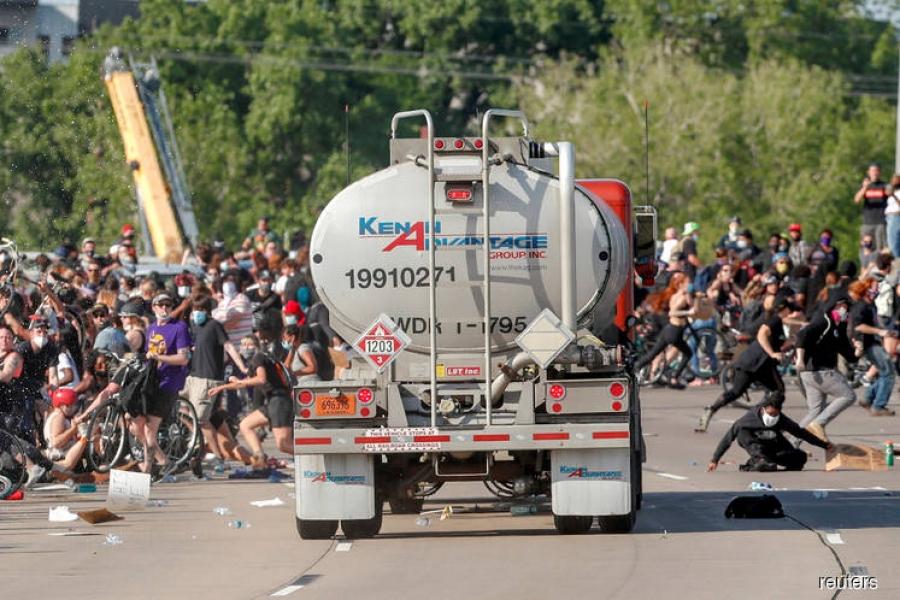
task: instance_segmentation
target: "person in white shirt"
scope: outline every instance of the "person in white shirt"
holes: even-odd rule
[[[892,254],[895,258],[900,257],[900,174],[892,176],[891,183],[891,188],[892,192],[888,199],[884,214],[886,221],[888,246]]]
[[[665,239],[662,245],[662,251],[659,260],[667,264],[670,262],[672,252],[677,245],[678,244],[677,231],[674,227],[668,227],[665,231]]]

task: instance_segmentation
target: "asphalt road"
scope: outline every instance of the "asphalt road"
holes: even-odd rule
[[[707,434],[692,433],[700,410],[718,390],[693,387],[687,391],[649,390],[643,394],[645,435],[650,457],[644,469],[645,499],[633,534],[557,536],[548,509],[531,516],[511,516],[508,506],[496,506],[480,484],[446,485],[425,509],[439,509],[449,504],[462,508],[443,522],[433,514],[425,527],[413,515],[385,515],[382,535],[370,540],[301,541],[294,528],[292,484],[259,481],[182,481],[154,486],[151,497],[167,504],[124,513],[125,520],[102,525],[48,523],[48,509],[63,504],[74,510],[102,507],[106,493],[33,492],[23,502],[0,502],[0,584],[3,598],[41,597],[92,598],[325,598],[592,598],[832,598],[835,592],[819,589],[819,577],[840,575],[842,569],[876,578],[878,590],[844,591],[840,598],[900,598],[900,574],[893,571],[900,557],[900,474],[896,472],[824,472],[824,452],[814,448],[806,471],[798,473],[740,473],[736,465],[745,459],[737,445],[730,450],[718,472],[706,473],[706,464],[721,434],[742,412],[736,409],[721,410]],[[886,439],[900,440],[900,418],[874,418],[853,406],[828,429],[833,441],[881,445]],[[774,520],[728,520],[722,512],[734,494],[746,492],[751,481],[770,482],[790,518]],[[785,412],[798,420],[804,413],[798,391],[790,390]],[[250,501],[277,498],[285,505],[258,509]],[[108,533],[121,537],[121,545],[104,545]],[[218,516],[212,510],[227,506],[234,515]],[[240,519],[244,528],[230,528],[227,522]]]

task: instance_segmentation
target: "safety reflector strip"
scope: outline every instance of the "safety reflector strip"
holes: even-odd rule
[[[450,435],[418,435],[413,437],[413,441],[419,443],[433,443],[450,442]]]
[[[475,434],[472,438],[474,442],[506,442],[510,441],[510,436],[507,434]]]
[[[390,444],[392,440],[391,436],[362,436],[360,437],[354,437],[354,444]]]
[[[331,445],[332,441],[330,437],[315,437],[301,438],[297,437],[299,438],[295,438],[295,445]]]
[[[630,436],[628,431],[601,431],[599,432],[593,432],[592,436],[594,440],[595,439],[626,439]]]
[[[570,438],[569,433],[563,432],[554,432],[550,433],[533,433],[533,441],[545,441],[566,440]]]

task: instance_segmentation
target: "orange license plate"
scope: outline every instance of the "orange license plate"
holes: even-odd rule
[[[356,408],[355,395],[342,395],[337,397],[322,395],[317,395],[315,402],[317,416],[329,417],[340,416],[355,416],[356,412]]]

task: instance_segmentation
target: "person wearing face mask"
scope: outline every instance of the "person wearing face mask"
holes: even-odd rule
[[[860,269],[864,271],[874,263],[879,253],[878,249],[876,248],[873,236],[869,235],[864,235],[860,241],[859,262]]]
[[[193,405],[197,413],[202,433],[210,452],[216,455],[217,466],[224,467],[225,451],[219,446],[219,439],[210,419],[215,409],[215,401],[208,395],[209,390],[225,382],[225,355],[228,355],[241,372],[246,373],[247,369],[241,355],[230,341],[222,324],[210,317],[214,301],[208,296],[199,296],[192,301],[191,324],[191,332],[194,345],[190,363],[190,371],[186,381],[185,388],[188,399]],[[202,470],[199,460],[191,465],[195,474],[202,477]]]
[[[740,471],[759,471],[768,472],[777,471],[779,466],[791,471],[802,470],[807,460],[807,453],[796,448],[783,436],[786,432],[797,438],[829,451],[833,447],[830,443],[822,440],[804,429],[782,412],[784,393],[780,391],[768,392],[764,401],[749,410],[731,426],[719,443],[707,468],[711,472],[716,470],[720,460],[735,440],[749,455],[749,460],[740,466]]]
[[[810,255],[813,249],[812,245],[802,238],[802,226],[798,223],[791,223],[788,228],[789,246],[788,253],[791,260],[795,265],[807,264]]]
[[[738,235],[742,227],[742,222],[739,216],[734,215],[729,219],[728,232],[721,237],[717,245],[717,248],[723,248],[727,250],[736,250],[737,246]]]
[[[263,332],[267,339],[280,339],[283,330],[282,309],[282,301],[280,296],[273,291],[273,279],[269,271],[261,271],[258,278],[258,284],[255,289],[248,291],[247,296],[253,306],[253,326],[256,331]]]
[[[252,310],[249,298],[240,290],[240,272],[232,270],[225,273],[220,286],[220,296],[218,306],[212,311],[211,316],[223,325],[230,341],[235,345],[239,344],[241,339],[251,334],[253,329]]]
[[[42,409],[43,400],[42,389],[49,382],[51,388],[58,388],[58,382],[56,368],[60,351],[58,346],[51,340],[49,323],[46,318],[41,315],[32,315],[31,320],[31,326],[27,333],[28,338],[20,343],[17,348],[17,352],[21,355],[23,362],[23,371],[20,379],[25,403],[25,416],[22,433],[26,439],[32,439],[34,427],[33,417],[35,405]]]
[[[851,301],[846,294],[841,293],[834,296],[825,306],[823,311],[817,315],[797,333],[796,367],[805,391],[808,413],[800,422],[801,426],[820,438],[826,441],[825,426],[856,401],[855,393],[843,374],[837,369],[838,355],[842,355],[850,364],[858,361],[857,350],[847,335],[847,323]],[[826,400],[829,396],[835,398],[829,404]]]
[[[257,339],[252,336],[241,341],[242,347],[255,348],[256,351],[250,359],[248,377],[241,379],[232,376],[227,383],[208,390],[211,398],[225,390],[252,389],[260,394],[254,410],[247,415],[240,423],[240,431],[252,451],[252,466],[256,469],[266,468],[266,459],[256,429],[267,426],[271,428],[278,450],[288,454],[293,454],[293,427],[294,409],[291,393],[293,385],[290,374],[283,364],[259,349]],[[275,340],[262,339],[267,344]]]
[[[848,315],[854,338],[858,339],[866,356],[876,372],[870,373],[870,377],[878,375],[873,384],[866,389],[865,397],[860,401],[860,405],[869,409],[872,416],[893,416],[895,412],[887,407],[893,389],[895,378],[894,366],[883,344],[883,339],[896,336],[891,330],[880,327],[876,308],[874,302],[878,294],[878,282],[872,278],[861,281],[855,281],[849,286],[848,293],[854,302]]]
[[[838,249],[832,246],[833,234],[830,229],[823,229],[819,237],[819,241],[813,250],[810,255],[810,264],[814,266],[819,270],[826,272],[835,271],[839,264],[839,253]]]

